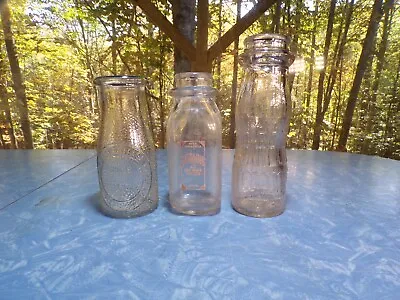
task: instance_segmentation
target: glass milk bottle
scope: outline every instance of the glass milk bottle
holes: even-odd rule
[[[221,117],[215,102],[216,91],[212,86],[212,78],[210,73],[194,72],[176,74],[175,79],[175,88],[170,92],[175,100],[168,120],[167,129],[169,185],[169,201],[172,208],[179,213],[191,215],[211,215],[220,212],[221,193]]]
[[[100,191],[100,207],[105,214],[114,217],[126,218],[140,216],[151,212],[158,206],[158,195],[155,148],[149,126],[148,114],[145,93],[145,80],[135,76],[106,76],[96,78],[95,82],[97,86],[101,107],[101,122],[97,150],[97,161]]]
[[[286,143],[286,138],[288,127],[290,107],[290,96],[286,82],[289,63],[289,55],[287,47],[287,39],[283,36],[275,34],[259,34],[246,38],[245,43],[245,50],[241,57],[241,62],[245,70],[245,75],[241,85],[236,108],[236,147],[233,166],[232,187],[232,204],[234,209],[242,214],[255,217],[271,217],[281,214],[285,208],[285,194],[287,174]]]

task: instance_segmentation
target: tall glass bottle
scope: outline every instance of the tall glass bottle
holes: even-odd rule
[[[212,86],[212,79],[211,74],[198,72],[179,73],[175,77],[176,88],[170,91],[175,101],[169,117],[167,127],[167,140],[169,175],[169,199],[171,207],[177,212],[192,215],[210,215],[218,213],[220,209],[221,196],[221,117],[215,102],[216,91]]]
[[[133,76],[108,76],[95,78],[101,105],[101,125],[98,139],[97,158],[99,181],[101,198],[100,207],[105,214],[114,217],[134,217],[146,214],[154,210],[158,204],[158,195],[155,148],[149,126],[148,114],[145,96],[145,81],[139,77]]]
[[[287,39],[283,36],[275,34],[259,34],[246,38],[245,43],[245,50],[241,57],[241,62],[246,71],[239,93],[236,110],[236,147],[233,166],[232,187],[232,204],[234,209],[240,213],[255,217],[271,217],[281,214],[285,207],[285,196],[287,173],[286,144],[290,107],[290,95],[286,84],[289,61],[289,55],[287,47]]]

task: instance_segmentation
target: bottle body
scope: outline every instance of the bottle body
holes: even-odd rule
[[[200,82],[204,76],[210,81],[212,77],[207,73],[182,73],[177,75],[176,83],[177,87],[172,92],[175,103],[172,109],[168,120],[167,129],[169,185],[169,201],[172,208],[177,212],[192,215],[210,215],[218,213],[220,209],[221,193],[221,117],[214,100],[215,90],[208,83]],[[178,80],[184,78],[191,78],[195,81],[183,83]]]
[[[100,190],[100,208],[106,215],[124,218],[140,216],[152,211],[158,206],[158,195],[155,148],[148,125],[148,114],[145,103],[145,83],[141,78],[132,76],[111,76],[107,77],[100,77],[95,80],[101,101],[101,124],[97,148],[97,162]]]
[[[285,208],[285,196],[287,175],[286,142],[290,109],[290,96],[286,87],[286,79],[287,65],[276,57],[287,55],[282,49],[274,50],[274,61],[270,60],[271,52],[263,46],[262,51],[256,47],[245,53],[243,59],[246,71],[237,102],[236,115],[236,146],[233,166],[232,185],[232,205],[235,210],[243,214],[256,217],[271,217],[281,214]],[[260,38],[266,39],[281,38],[281,36],[273,35],[265,35]]]

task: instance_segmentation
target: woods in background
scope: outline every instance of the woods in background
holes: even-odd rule
[[[173,85],[174,67],[174,44],[146,16],[133,0],[8,0],[1,3],[0,74],[0,148],[95,148],[99,118],[99,104],[93,84],[95,76],[119,74],[135,74],[148,78],[150,83],[147,89],[148,108],[151,113],[150,124],[157,147],[163,147],[165,142],[165,124],[171,104],[169,92]],[[348,151],[400,159],[400,6],[393,0],[279,0],[221,55],[213,61],[214,86],[220,91],[217,101],[223,118],[223,143],[226,148],[234,146],[234,101],[242,74],[241,67],[237,68],[238,59],[237,54],[242,52],[244,37],[263,32],[274,32],[288,35],[291,39],[291,50],[297,57],[290,70],[289,84],[292,94],[292,114],[288,142],[288,148]],[[209,0],[208,45],[211,45],[258,1]],[[183,21],[187,26],[184,35],[192,41],[196,40],[194,1],[183,0],[163,1],[152,1],[162,13],[177,26]],[[178,58],[184,54],[175,51],[175,70],[188,70],[185,61]]]

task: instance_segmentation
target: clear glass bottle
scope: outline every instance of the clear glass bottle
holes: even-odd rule
[[[242,82],[237,102],[235,119],[236,125],[236,146],[233,166],[232,187],[232,205],[235,210],[245,215],[256,217],[271,217],[281,214],[285,208],[285,195],[287,174],[286,139],[291,105],[289,91],[286,84],[288,67],[290,63],[286,37],[275,34],[259,34],[246,38],[245,43],[245,50],[241,57],[241,62],[246,71]]]
[[[98,140],[97,151],[97,161],[100,191],[100,207],[105,214],[114,217],[126,218],[144,215],[156,209],[158,202],[158,195],[155,147],[149,127],[148,115],[145,92],[145,80],[135,76],[106,76],[96,78],[95,83],[97,87],[101,106],[101,123]]]
[[[215,102],[216,91],[212,86],[212,74],[199,72],[178,73],[175,77],[175,87],[171,92],[174,99],[174,104],[169,117],[167,127],[167,138],[169,181],[169,201],[172,208],[179,213],[194,215],[211,215],[220,212],[221,194],[221,117]]]

